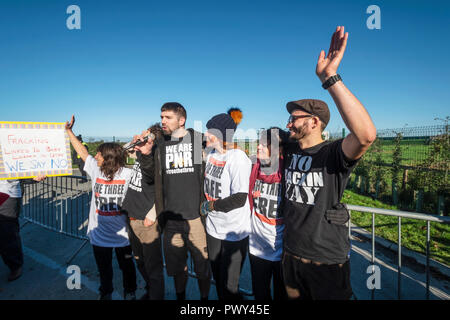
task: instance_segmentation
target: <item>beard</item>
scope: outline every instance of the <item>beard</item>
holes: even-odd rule
[[[167,128],[166,129],[162,129],[164,135],[166,136],[170,136],[172,134],[172,130],[171,130]]]
[[[289,138],[292,140],[296,140],[296,141],[300,140],[306,136],[307,135],[306,131],[307,127],[307,123],[306,122],[301,126],[297,127],[293,126],[290,128],[290,134]]]

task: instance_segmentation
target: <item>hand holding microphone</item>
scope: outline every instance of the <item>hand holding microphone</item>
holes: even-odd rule
[[[136,151],[140,151],[142,154],[146,155],[150,154],[152,149],[155,138],[155,134],[152,133],[147,130],[140,135],[135,135],[131,143],[124,145],[124,149],[130,152]]]

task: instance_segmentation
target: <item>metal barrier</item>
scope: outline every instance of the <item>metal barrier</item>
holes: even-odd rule
[[[49,229],[75,238],[87,240],[86,231],[89,214],[91,195],[91,187],[86,178],[79,176],[62,176],[58,177],[50,177],[41,183],[25,184],[23,200],[22,217],[29,221]]]
[[[22,203],[22,216],[27,222],[31,222],[47,229],[79,239],[84,240],[81,246],[71,256],[67,263],[68,265],[82,248],[87,244],[88,240],[86,233],[88,223],[91,195],[92,195],[90,182],[84,177],[80,176],[60,176],[58,177],[49,177],[44,182],[23,185],[24,189],[24,193]]]
[[[371,261],[373,266],[375,263],[375,214],[398,217],[398,282],[397,287],[398,295],[398,299],[401,299],[401,281],[402,273],[401,269],[402,265],[402,247],[401,242],[402,238],[401,223],[402,218],[404,218],[427,221],[426,238],[426,299],[429,300],[430,287],[430,233],[430,223],[435,222],[447,224],[450,224],[450,217],[446,217],[419,213],[375,208],[366,207],[355,205],[348,205],[348,209],[350,210],[368,213],[372,213],[372,234],[371,238],[372,244],[372,252]],[[372,300],[374,299],[375,289],[372,289]],[[349,237],[351,234],[351,223],[349,223]]]
[[[86,235],[92,191],[90,182],[84,177],[78,176],[63,176],[59,177],[51,177],[41,183],[29,184],[24,185],[22,216],[27,222],[31,222],[46,228],[84,241],[80,248],[76,250],[67,263],[68,265],[89,240]],[[399,217],[398,218],[398,299],[401,299],[402,254],[401,239],[401,218],[421,220],[427,221],[426,250],[426,298],[429,299],[430,271],[429,265],[430,257],[430,222],[450,224],[450,217],[375,208],[352,205],[348,205],[349,210],[357,211],[372,214],[372,266],[375,262],[375,214]],[[240,288],[241,294],[248,296],[254,295],[251,291]],[[189,276],[196,277],[191,260]],[[349,223],[348,232],[351,237],[351,223]],[[372,299],[374,299],[375,288],[372,292]]]

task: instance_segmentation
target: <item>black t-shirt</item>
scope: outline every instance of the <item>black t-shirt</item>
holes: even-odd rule
[[[183,220],[191,220],[199,217],[200,200],[201,192],[201,184],[200,180],[202,167],[201,160],[202,146],[194,143],[193,131],[187,129],[187,134],[182,138],[178,139],[170,136],[165,136],[164,141],[159,147],[161,155],[161,166],[163,183],[165,219]],[[195,163],[197,159],[200,159],[199,163]]]
[[[325,213],[335,205],[339,203],[345,189],[349,176],[358,161],[349,161],[345,156],[342,150],[342,139],[332,142],[324,142],[307,149],[301,150],[298,143],[289,144],[284,151],[284,171],[283,178],[285,226],[284,243],[284,249],[295,255],[323,263],[331,264],[344,263],[348,258],[350,247],[348,236],[348,229],[345,225],[331,224],[325,217]]]
[[[139,161],[141,156],[140,152],[137,152],[138,158],[133,167],[133,171],[127,192],[123,203],[122,208],[128,215],[130,217],[140,220],[144,220],[147,214],[153,206],[155,201],[155,196],[154,175],[145,174],[141,170]]]

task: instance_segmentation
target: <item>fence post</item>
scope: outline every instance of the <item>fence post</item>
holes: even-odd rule
[[[360,193],[363,194],[364,194],[365,184],[365,180],[366,180],[364,176],[361,176],[360,183]]]
[[[402,185],[402,190],[405,190],[406,189],[406,185],[408,181],[408,169],[405,169],[403,174]]]
[[[420,212],[422,211],[423,199],[423,190],[419,190],[417,195],[416,206],[416,212]]]
[[[398,196],[397,187],[395,182],[392,182],[392,196],[394,205],[398,205]]]
[[[366,179],[365,189],[365,193],[368,194],[369,194],[371,189],[370,183],[370,179],[368,176]]]
[[[443,196],[442,194],[438,196],[438,215],[443,216],[444,214],[445,201],[444,200],[444,194]]]
[[[378,199],[379,191],[380,184],[380,180],[378,179],[377,178],[375,193],[375,199]]]
[[[352,188],[355,192],[357,189],[357,182],[359,178],[358,174],[357,176],[356,174],[353,182]]]

